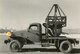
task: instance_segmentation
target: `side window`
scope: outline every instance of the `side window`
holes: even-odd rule
[[[37,30],[37,26],[31,26],[30,29],[33,30]]]

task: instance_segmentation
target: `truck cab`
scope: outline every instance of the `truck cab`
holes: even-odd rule
[[[34,42],[40,42],[42,38],[41,39],[42,35],[42,27],[40,23],[32,23],[31,25],[30,23],[29,29],[28,27],[26,34],[27,32],[27,35],[28,39]],[[34,37],[34,38],[33,39],[33,37]]]

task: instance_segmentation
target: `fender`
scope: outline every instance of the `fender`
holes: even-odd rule
[[[13,40],[18,40],[21,44],[25,44],[27,41],[25,38],[17,36],[11,36],[9,39],[5,40],[4,41],[5,44],[9,43]]]
[[[80,44],[78,43],[80,42],[75,39],[64,39],[60,40],[56,40],[55,43],[59,48],[61,42],[64,41],[68,41],[73,44],[74,44],[75,47],[76,44]]]
[[[80,42],[75,39],[68,39],[68,41],[69,41],[73,44],[74,44],[75,47],[75,44],[80,44],[78,43]]]
[[[10,40],[18,40],[21,44],[25,44],[27,41],[24,37],[16,36],[12,36],[11,35]]]
[[[26,38],[18,36],[12,36],[11,39],[14,40],[12,39],[17,40],[21,42],[21,44],[26,44],[24,45],[29,44],[34,44],[34,42]]]

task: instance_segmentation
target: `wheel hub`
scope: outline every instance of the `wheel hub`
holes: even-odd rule
[[[18,45],[15,43],[12,44],[12,49],[15,50],[19,49],[18,48]]]
[[[65,45],[64,43],[62,47],[64,50],[68,50],[69,46],[66,42]]]

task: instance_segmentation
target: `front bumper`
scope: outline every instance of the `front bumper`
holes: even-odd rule
[[[8,40],[4,40],[5,45],[6,44],[10,42],[10,39],[6,39]]]

